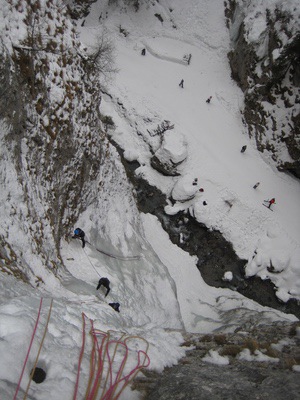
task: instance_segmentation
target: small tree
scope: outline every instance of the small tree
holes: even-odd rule
[[[87,58],[87,70],[89,74],[94,74],[98,73],[106,78],[109,78],[111,74],[118,72],[114,64],[114,45],[112,40],[108,36],[105,30],[97,39],[97,44],[94,46],[92,51]]]
[[[174,129],[174,124],[171,124],[170,121],[166,120],[165,120],[160,124],[158,124],[157,128],[152,131],[147,130],[151,137],[159,136],[160,140],[161,144],[162,143],[164,134],[166,131]]]
[[[115,127],[114,121],[113,121],[112,117],[107,115],[103,115],[102,117],[101,115],[101,120],[105,127],[105,132],[107,132],[108,128],[108,127],[113,128]]]

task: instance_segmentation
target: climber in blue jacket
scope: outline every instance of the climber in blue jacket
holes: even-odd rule
[[[85,233],[82,229],[78,228],[76,228],[74,232],[74,236],[73,234],[72,238],[79,238],[82,242],[82,248],[86,247],[85,246]]]

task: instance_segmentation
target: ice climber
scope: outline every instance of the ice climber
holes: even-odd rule
[[[82,229],[78,228],[76,228],[74,232],[74,236],[73,234],[72,238],[79,238],[82,242],[82,248],[86,247],[85,246],[85,233]]]
[[[108,278],[102,277],[104,278],[100,278],[100,279],[97,286],[96,290],[97,290],[103,285],[107,290],[105,296],[106,297],[110,291],[110,282]]]

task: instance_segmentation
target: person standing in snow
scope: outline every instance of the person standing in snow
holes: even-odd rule
[[[260,182],[257,182],[253,187],[255,190],[260,184]]]
[[[246,150],[247,146],[245,144],[243,147],[242,145],[241,152],[242,153],[244,153]]]
[[[212,97],[211,95],[206,101],[207,104],[208,102],[208,105],[211,101]]]
[[[76,228],[74,232],[74,236],[73,234],[72,238],[79,238],[82,242],[82,248],[86,247],[85,246],[85,233],[82,229],[78,228]]]
[[[180,87],[183,88],[184,81],[183,78],[179,84]]]
[[[272,204],[277,204],[275,202],[275,198],[270,199],[272,200],[268,200],[268,204],[269,202],[268,206],[269,210],[271,208]]]
[[[100,279],[97,286],[96,290],[101,289],[99,288],[103,285],[107,290],[107,291],[105,295],[105,297],[107,296],[110,291],[110,282],[108,278],[102,277],[104,278],[100,278]]]
[[[192,184],[194,186],[196,186],[198,183],[198,178],[195,178]]]
[[[141,55],[145,56],[146,54],[146,50],[144,47],[141,52]]]

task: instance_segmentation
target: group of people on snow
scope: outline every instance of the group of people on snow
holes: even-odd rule
[[[270,199],[272,200],[265,200],[263,201],[268,203],[268,208],[271,208],[272,204],[276,204],[274,198]],[[246,151],[247,147],[247,145],[243,145],[241,149],[241,153],[243,153]],[[184,79],[181,79],[180,84],[179,82],[179,87],[184,88]],[[212,98],[212,96],[209,96],[206,101],[207,105],[208,104],[211,102]],[[144,47],[141,52],[142,55],[146,55],[146,50]],[[260,182],[257,182],[253,187],[255,190],[260,184]],[[196,185],[197,183],[198,182],[194,182],[193,185]],[[191,59],[191,54],[190,57]]]

